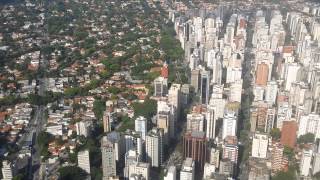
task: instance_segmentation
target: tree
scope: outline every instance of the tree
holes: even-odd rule
[[[276,174],[276,175],[271,178],[271,180],[291,180],[296,179],[295,170],[293,167],[289,167],[288,171],[287,172],[281,171]]]
[[[279,140],[281,136],[281,131],[277,128],[273,128],[270,133],[272,138],[275,140]]]
[[[313,143],[315,139],[315,135],[311,133],[307,133],[307,134],[300,136],[297,141],[298,141],[299,144]]]
[[[50,154],[48,150],[48,146],[50,142],[54,140],[54,137],[48,133],[44,131],[43,131],[38,134],[37,141],[39,148],[41,156],[44,156],[45,159],[49,157]]]
[[[64,166],[66,167],[62,167],[57,171],[60,173],[59,180],[85,180],[87,175],[87,173],[82,169],[76,166]]]
[[[132,104],[134,111],[134,113],[136,117],[139,116],[143,116],[147,118],[147,119],[151,119],[156,113],[157,109],[157,101],[149,99],[147,99],[142,103],[135,102]]]
[[[104,112],[106,108],[105,101],[100,99],[95,99],[94,103],[93,104],[93,111],[97,119],[102,119],[103,115],[103,111]]]
[[[287,146],[284,146],[283,154],[287,156],[289,160],[293,160],[292,159],[294,156],[294,150],[291,148]]]

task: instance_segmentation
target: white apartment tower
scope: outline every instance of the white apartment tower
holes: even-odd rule
[[[136,118],[135,121],[135,131],[140,133],[141,134],[141,138],[144,140],[145,140],[147,132],[147,119],[145,117],[141,116],[140,116]]]
[[[252,157],[261,158],[266,158],[267,156],[268,142],[268,135],[266,134],[259,133],[255,133],[254,137],[253,135],[252,152]]]
[[[226,138],[228,136],[236,136],[237,120],[236,116],[234,112],[226,112],[223,119],[223,124],[222,135],[222,139]]]
[[[78,167],[79,167],[84,170],[89,174],[90,174],[90,160],[89,151],[87,150],[82,151],[78,152]]]
[[[310,171],[311,162],[312,156],[312,150],[303,150],[301,159],[300,164],[300,172],[301,176],[308,176]]]
[[[150,131],[149,131],[146,137],[146,156],[147,162],[149,162],[152,168],[153,167],[160,167],[162,163],[163,157],[163,131],[159,129],[155,128],[154,128]]]
[[[191,159],[193,158],[186,158],[184,162],[183,163],[182,170],[181,168],[180,175],[180,180],[195,180],[195,162]]]

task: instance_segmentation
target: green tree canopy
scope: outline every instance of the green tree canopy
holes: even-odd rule
[[[133,106],[134,112],[136,117],[139,116],[143,116],[147,118],[147,119],[151,119],[156,113],[157,109],[157,101],[149,99],[147,99],[143,102],[145,103],[140,103],[136,102],[132,104]]]
[[[315,135],[311,133],[307,133],[307,134],[300,136],[297,141],[298,141],[299,144],[312,143],[313,143],[315,139]]]
[[[280,129],[276,128],[273,128],[270,133],[270,134],[272,138],[272,139],[277,140],[279,140],[281,135],[281,133]]]
[[[82,169],[76,166],[64,166],[66,167],[62,167],[59,169],[60,177],[59,175],[59,180],[85,180],[87,175],[87,173]]]
[[[271,178],[271,180],[291,180],[296,179],[295,171],[293,167],[289,167],[289,170],[287,172],[281,171],[276,174],[276,175]]]
[[[93,104],[93,111],[96,117],[96,118],[101,119],[102,119],[103,115],[103,111],[104,112],[106,108],[105,101],[100,99],[95,99],[94,103]]]

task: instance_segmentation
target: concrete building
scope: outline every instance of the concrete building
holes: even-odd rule
[[[166,175],[164,176],[164,180],[176,180],[177,172],[176,167],[174,166],[169,166],[169,167],[166,171]]]
[[[187,126],[186,131],[189,132],[204,132],[205,120],[205,118],[203,114],[195,113],[191,113],[193,114],[187,114]]]
[[[237,164],[238,160],[238,152],[239,150],[237,138],[236,136],[227,136],[224,141],[224,142],[222,146],[222,159],[229,159],[232,163]]]
[[[13,178],[15,174],[15,168],[13,164],[13,163],[10,162],[6,160],[5,159],[2,163],[2,172],[3,180],[9,180],[13,179]]]
[[[103,137],[101,140],[102,161],[103,177],[103,179],[107,179],[110,177],[116,176],[116,161],[119,160],[120,156],[120,144],[121,138],[119,134],[115,132],[110,132],[112,133],[107,134],[107,136],[103,136]]]
[[[252,157],[261,158],[265,158],[267,157],[267,153],[268,147],[269,139],[267,134],[257,133],[255,133],[253,137],[252,148],[252,154],[251,152]]]
[[[203,104],[208,104],[209,102],[209,95],[210,79],[210,72],[208,71],[203,70],[201,71],[200,82],[200,102]]]
[[[222,137],[222,139],[226,138],[228,136],[236,136],[237,123],[237,119],[235,113],[233,112],[229,112],[225,113],[223,120]]]
[[[249,161],[248,165],[249,167],[249,175],[248,180],[270,180],[270,169],[268,168],[267,163],[265,160],[256,159],[254,158],[250,158]]]
[[[275,104],[277,96],[278,86],[276,81],[269,81],[268,80],[267,85],[265,92],[265,100],[268,104],[273,105]]]
[[[278,143],[273,143],[271,149],[271,169],[273,174],[274,174],[282,170],[285,170],[286,166],[287,159],[285,157],[283,153],[284,147],[282,144]]]
[[[89,151],[87,150],[82,151],[78,152],[78,167],[79,167],[84,170],[89,174],[91,173],[90,168],[90,160]]]
[[[229,159],[221,159],[219,169],[219,174],[222,174],[227,175],[232,177],[234,173],[234,169],[235,167],[233,162]]]
[[[191,159],[193,158],[186,158],[184,162],[183,163],[180,173],[180,180],[195,180],[195,162]]]
[[[211,140],[213,140],[216,136],[216,122],[217,118],[215,116],[215,110],[218,109],[214,106],[210,104],[207,107],[207,111],[205,115],[206,115],[206,137]]]
[[[84,121],[77,122],[76,125],[76,131],[78,136],[82,136],[87,137],[89,136],[91,131],[91,127],[92,121],[90,120],[82,120]]]
[[[320,115],[311,113],[313,114],[303,115],[301,116],[299,122],[298,130],[298,134],[297,136],[299,137],[308,133],[313,133],[315,136],[315,138],[320,138]]]
[[[232,83],[231,84],[229,90],[229,94],[228,98],[230,102],[241,102],[242,88],[242,80],[237,80],[239,81],[236,81]]]
[[[256,77],[255,81],[256,85],[265,86],[267,85],[267,83],[269,75],[269,66],[267,64],[263,63],[262,64],[258,64],[257,67],[256,73]]]
[[[209,163],[213,165],[217,168],[219,167],[220,155],[220,151],[218,149],[212,148],[210,150],[210,156]]]
[[[157,127],[164,130],[164,136],[166,140],[164,141],[167,143],[169,142],[168,139],[173,139],[175,138],[175,134],[177,121],[177,111],[175,106],[170,104],[166,101],[158,101],[157,114]]]
[[[112,120],[112,114],[108,111],[104,111],[103,118],[103,122],[104,132],[106,133],[111,132],[112,122],[111,124]]]
[[[195,162],[195,164],[197,171],[202,172],[203,168],[207,158],[207,140],[204,132],[193,132],[189,133],[186,133],[183,137],[183,153],[185,158],[192,158]]]
[[[310,169],[311,165],[312,155],[312,150],[305,150],[307,149],[303,150],[300,163],[300,172],[301,176],[309,176]]]
[[[210,178],[214,175],[216,167],[212,164],[206,163],[205,162],[204,168],[203,179],[207,179]]]
[[[147,128],[147,119],[145,117],[141,116],[140,116],[136,118],[135,121],[135,131],[140,133],[141,134],[141,138],[144,140],[146,139],[146,135],[148,131]]]
[[[180,116],[180,112],[181,104],[180,106],[181,100],[181,84],[172,84],[169,90],[168,95],[168,100],[169,104],[173,105],[176,109],[176,116],[178,120]]]
[[[150,163],[151,167],[159,167],[162,165],[163,161],[163,131],[159,129],[155,128],[153,128],[153,129],[149,131],[146,137],[146,158],[148,163]]]
[[[297,134],[297,122],[295,121],[287,121],[283,122],[281,133],[281,137],[280,141],[282,145],[287,146],[293,148],[295,147]]]
[[[312,170],[311,168],[312,172],[312,175],[314,175],[319,172],[320,172],[320,153],[318,152],[314,152],[316,153],[313,153],[312,166]]]
[[[194,69],[196,70],[192,70],[191,73],[191,86],[195,89],[193,90],[197,93],[198,92],[200,88],[199,83],[200,85],[200,70],[198,69]]]
[[[165,96],[168,92],[168,85],[167,78],[165,78],[161,76],[160,76],[154,80],[154,96],[159,97]]]
[[[135,176],[135,175],[139,176],[145,180],[149,180],[150,178],[150,164],[148,163],[137,162],[135,163],[134,163],[130,165],[129,166],[129,177]]]

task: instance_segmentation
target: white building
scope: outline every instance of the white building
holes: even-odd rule
[[[152,167],[160,167],[161,163],[162,165],[163,155],[163,132],[159,129],[155,128],[148,132],[148,133],[146,137],[146,156],[147,162],[149,162]]]
[[[76,131],[78,136],[81,136],[88,137],[88,136],[90,133],[92,120],[91,122],[89,121],[79,121],[81,122],[77,122],[76,125]]]
[[[84,170],[89,174],[90,174],[90,160],[89,151],[87,150],[82,151],[78,152],[78,167],[79,167]]]
[[[289,91],[291,87],[291,83],[295,82],[297,80],[298,72],[299,68],[300,70],[300,65],[299,65],[295,63],[289,63],[291,64],[286,64],[285,67],[285,90]]]
[[[301,159],[300,164],[300,175],[303,176],[308,176],[310,171],[311,164],[312,154],[312,150],[303,150]]]
[[[108,136],[103,136],[103,138],[101,140],[102,161],[103,178],[106,179],[107,179],[110,177],[116,176],[116,161],[119,160],[119,155],[120,157],[119,150],[119,146],[120,136],[119,134],[115,132],[112,132],[107,135]]]
[[[3,180],[11,180],[13,178],[14,174],[14,170],[13,170],[14,168],[12,163],[6,160],[5,159],[2,163],[2,172]]]
[[[212,148],[211,147],[210,154],[210,161],[209,159],[210,164],[212,164],[217,168],[219,167],[220,157],[220,151],[218,149]]]
[[[56,125],[47,126],[46,129],[46,133],[47,131],[50,135],[51,134],[55,136],[58,135],[62,136],[63,134],[63,125],[61,124],[58,124]]]
[[[191,159],[193,158],[186,158],[184,162],[183,163],[182,170],[181,168],[180,175],[180,180],[195,180],[195,162]]]
[[[145,117],[141,116],[140,116],[136,118],[135,121],[135,131],[141,133],[141,136],[143,140],[145,140],[147,132],[147,119]]]
[[[300,137],[298,136],[304,135],[308,133],[313,133],[315,136],[315,138],[320,138],[320,115],[316,114],[310,114],[306,115],[303,115],[301,116],[299,121],[298,132],[297,136]]]
[[[268,136],[267,134],[255,133],[254,137],[253,135],[252,150],[252,157],[261,158],[265,158],[267,157],[268,143]]]
[[[238,80],[238,81],[233,82],[235,83],[231,83],[229,93],[229,101],[232,102],[241,102],[242,88],[242,80]]]
[[[278,104],[277,119],[277,128],[282,129],[282,125],[284,121],[291,121],[292,109],[289,104],[288,102],[283,102]]]
[[[225,113],[223,120],[222,138],[223,139],[228,136],[236,136],[237,120],[236,116],[234,112],[229,112]]]
[[[177,119],[179,119],[180,103],[181,89],[181,85],[179,84],[172,84],[169,90],[168,95],[168,100],[169,104],[173,105],[176,108],[177,112]]]
[[[213,164],[205,163],[204,168],[203,179],[210,178],[214,173],[216,168]]]
[[[275,102],[277,97],[278,86],[276,81],[269,81],[268,80],[266,89],[265,94],[265,100],[267,103],[272,105],[276,103]]]
[[[312,167],[312,175],[314,175],[319,172],[320,172],[320,153],[318,152],[317,152],[313,154],[313,158],[312,162],[313,160]]]
[[[150,177],[150,164],[148,163],[136,162],[136,163],[129,165],[129,177],[133,177],[131,176],[136,175],[143,176],[141,177],[145,179],[145,180],[149,180],[150,179],[149,175]]]
[[[170,166],[167,170],[165,177],[164,175],[164,180],[176,180],[176,171],[177,171],[175,166]]]
[[[253,89],[254,99],[254,101],[262,101],[264,97],[264,87],[262,86],[255,85]]]
[[[185,129],[189,132],[204,132],[204,124],[205,119],[203,114],[193,113],[191,114],[187,114],[187,129]]]
[[[215,114],[216,107],[213,106],[209,104],[207,107],[206,118],[206,137],[209,139],[214,139],[215,137],[216,132],[215,131],[216,125],[216,121],[217,117],[216,119]]]

